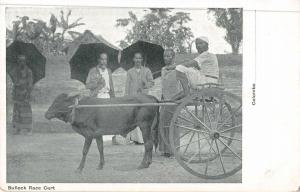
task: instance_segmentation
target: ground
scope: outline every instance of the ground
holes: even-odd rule
[[[7,152],[7,182],[10,183],[121,183],[125,182],[134,183],[167,183],[171,182],[188,183],[206,183],[213,182],[232,183],[241,182],[241,171],[230,177],[219,180],[209,180],[196,177],[192,175],[181,167],[174,158],[165,158],[154,152],[153,157],[153,162],[150,167],[146,169],[138,170],[137,167],[142,160],[144,148],[142,145],[111,145],[111,141],[107,136],[104,143],[105,165],[103,170],[96,170],[99,162],[99,156],[95,141],[93,142],[86,161],[86,165],[81,175],[74,172],[79,164],[81,157],[81,151],[84,140],[81,136],[74,133],[53,133],[51,134],[35,134],[31,136],[18,136],[8,135],[7,140],[7,146],[10,146]]]
[[[152,165],[148,169],[136,170],[143,157],[143,146],[137,145],[111,145],[111,139],[105,136],[105,159],[106,163],[104,169],[100,171],[96,170],[97,169],[99,157],[95,142],[92,146],[88,156],[86,166],[82,174],[75,174],[74,171],[77,167],[80,161],[84,141],[82,137],[73,132],[70,126],[60,121],[56,120],[49,121],[44,118],[44,114],[55,97],[62,92],[68,93],[74,91],[83,91],[84,85],[78,81],[70,79],[70,71],[67,59],[59,56],[47,58],[46,71],[46,77],[38,82],[34,88],[32,97],[33,121],[33,130],[34,134],[31,136],[15,136],[11,134],[12,130],[11,119],[12,114],[11,93],[11,81],[7,77],[7,112],[6,116],[7,122],[7,182],[12,183],[63,183],[76,183],[80,182],[91,183],[133,182],[150,183],[174,182],[187,183],[226,182],[241,182],[241,171],[230,177],[219,180],[208,180],[199,178],[192,175],[181,167],[175,159],[169,159],[161,157],[159,153],[154,153]],[[222,83],[227,90],[241,97],[242,77],[242,55],[228,55],[217,55],[219,61]],[[124,71],[120,70],[113,74],[113,79],[117,96],[123,95],[126,76]],[[156,79],[154,88],[149,93],[160,98],[160,79]],[[194,55],[179,55],[176,59],[177,63],[192,58]]]

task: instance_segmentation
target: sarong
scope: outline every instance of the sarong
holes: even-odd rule
[[[13,109],[13,118],[12,123],[13,121],[13,127],[17,129],[17,130],[26,129],[29,131],[33,130],[32,129],[32,112],[31,105],[27,102],[15,102]]]

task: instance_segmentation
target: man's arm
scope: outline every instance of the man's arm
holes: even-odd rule
[[[28,90],[30,93],[33,87],[33,77],[32,72],[29,68],[28,73]]]
[[[108,74],[109,72],[109,78],[110,92],[110,97],[113,98],[115,97],[114,86],[113,85],[112,74],[110,70],[109,70]]]
[[[195,60],[192,60],[179,64],[184,66],[187,67],[194,67],[198,69],[200,69],[198,64]],[[166,69],[169,70],[173,70],[177,67],[176,66],[174,63],[173,65],[167,66]]]
[[[97,83],[94,79],[93,74],[93,69],[91,69],[88,74],[88,76],[86,82],[86,88],[92,90],[97,88]]]
[[[27,87],[28,85],[27,90],[27,98],[25,98],[29,101],[31,97],[31,93],[33,88],[33,77],[32,72],[29,68],[28,73],[28,80],[27,78],[28,82]]]
[[[129,93],[129,88],[131,79],[130,75],[130,71],[128,71],[127,74],[126,80],[125,91],[125,95],[128,95]]]
[[[146,82],[144,82],[145,84],[145,88],[148,88],[146,89],[153,87],[154,85],[154,81],[153,76],[151,70],[147,68],[146,75]]]

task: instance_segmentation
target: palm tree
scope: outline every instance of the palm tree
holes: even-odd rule
[[[76,19],[73,23],[69,23],[69,18],[71,14],[71,10],[69,10],[66,16],[67,17],[64,17],[64,13],[63,11],[59,12],[61,13],[60,17],[60,21],[58,21],[58,25],[62,30],[61,36],[63,41],[64,41],[64,36],[67,31],[69,31],[69,30],[82,25],[85,25],[85,23],[79,23],[79,21],[83,18],[80,18]]]

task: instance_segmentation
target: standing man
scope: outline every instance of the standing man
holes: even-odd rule
[[[31,69],[27,67],[26,63],[26,59],[25,55],[18,55],[17,58],[17,63],[18,65],[15,71],[14,71],[16,79],[14,79],[13,92],[12,91],[13,97],[14,106],[13,109],[13,124],[14,130],[15,128],[14,134],[19,134],[22,130],[26,131],[27,130],[28,131],[23,133],[30,135],[32,134],[32,111],[30,103],[30,98],[33,85],[33,78]]]
[[[108,58],[107,53],[101,53],[98,58],[98,65],[90,70],[86,81],[86,86],[90,91],[90,96],[100,98],[111,98],[115,97],[111,71],[107,66],[107,62]]]
[[[148,94],[149,90],[154,84],[153,77],[151,72],[149,68],[142,66],[143,61],[143,57],[141,52],[136,52],[133,59],[134,67],[129,70],[128,69],[127,75],[125,91],[125,95],[127,95]],[[142,134],[139,128],[137,128],[129,133],[127,137],[129,140],[133,141],[137,144],[139,144],[143,143],[143,139]]]
[[[166,49],[164,52],[164,61],[166,66],[162,68],[161,73],[161,80],[162,96],[162,100],[170,100],[181,91],[181,87],[179,82],[176,78],[176,71],[174,70],[167,70],[166,68],[169,66],[175,65],[174,60],[175,62],[175,53],[173,49]],[[172,118],[172,114],[166,111],[174,112],[176,108],[176,106],[162,106],[161,109],[160,114],[159,129],[162,130],[167,143],[163,140],[161,134],[159,134],[159,152],[160,150],[162,156],[169,157],[173,155],[173,154],[170,148],[169,136],[169,132],[170,122]],[[175,136],[176,139],[179,136]]]
[[[113,85],[112,76],[111,70],[107,67],[108,56],[107,53],[101,53],[98,57],[98,65],[90,70],[86,81],[86,86],[90,91],[90,96],[100,98],[111,98],[115,97],[114,89]],[[116,140],[116,136],[114,135],[112,139],[112,144],[118,144]]]
[[[177,73],[176,72],[177,79],[181,82],[185,96],[189,94],[189,88],[196,88],[199,84],[210,83],[218,83],[219,75],[219,70],[218,61],[216,55],[208,52],[209,41],[207,37],[202,36],[196,39],[196,47],[199,54],[196,58],[190,61],[181,64],[177,66],[173,65],[167,68],[169,70],[176,69]],[[175,100],[179,98],[173,98]]]

